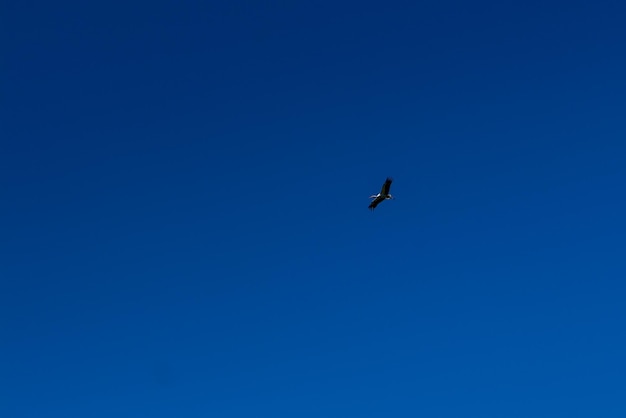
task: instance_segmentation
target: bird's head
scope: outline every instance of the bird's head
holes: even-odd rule
[[[395,197],[394,197],[390,194],[389,193],[386,197],[386,199],[395,199]]]

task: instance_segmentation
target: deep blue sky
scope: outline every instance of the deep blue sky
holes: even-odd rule
[[[621,1],[326,2],[80,2],[34,1],[3,3],[0,160],[0,416],[10,418],[73,417],[524,417],[626,417],[626,192],[626,5]],[[369,195],[378,191],[386,176],[394,176],[394,199],[368,212]]]

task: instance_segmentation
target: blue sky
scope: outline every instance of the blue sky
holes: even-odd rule
[[[0,415],[8,417],[381,417],[624,417],[625,407],[626,177],[626,28],[623,2],[449,2],[48,2],[34,1],[3,4],[0,245]],[[395,200],[384,202],[372,214],[366,207],[387,176],[392,176]]]

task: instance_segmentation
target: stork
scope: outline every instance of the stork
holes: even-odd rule
[[[373,199],[368,208],[373,211],[379,203],[385,200],[390,199],[395,199],[389,192],[391,184],[393,180],[392,178],[388,177],[382,187],[381,192],[375,195],[370,196],[370,199]]]

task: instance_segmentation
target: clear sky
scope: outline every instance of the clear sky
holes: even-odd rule
[[[626,417],[626,4],[622,1],[339,1],[218,1],[4,1],[1,11],[0,240],[0,416],[10,418],[75,417],[426,417],[457,418]],[[389,175],[396,200],[383,202],[372,214],[366,207]]]

